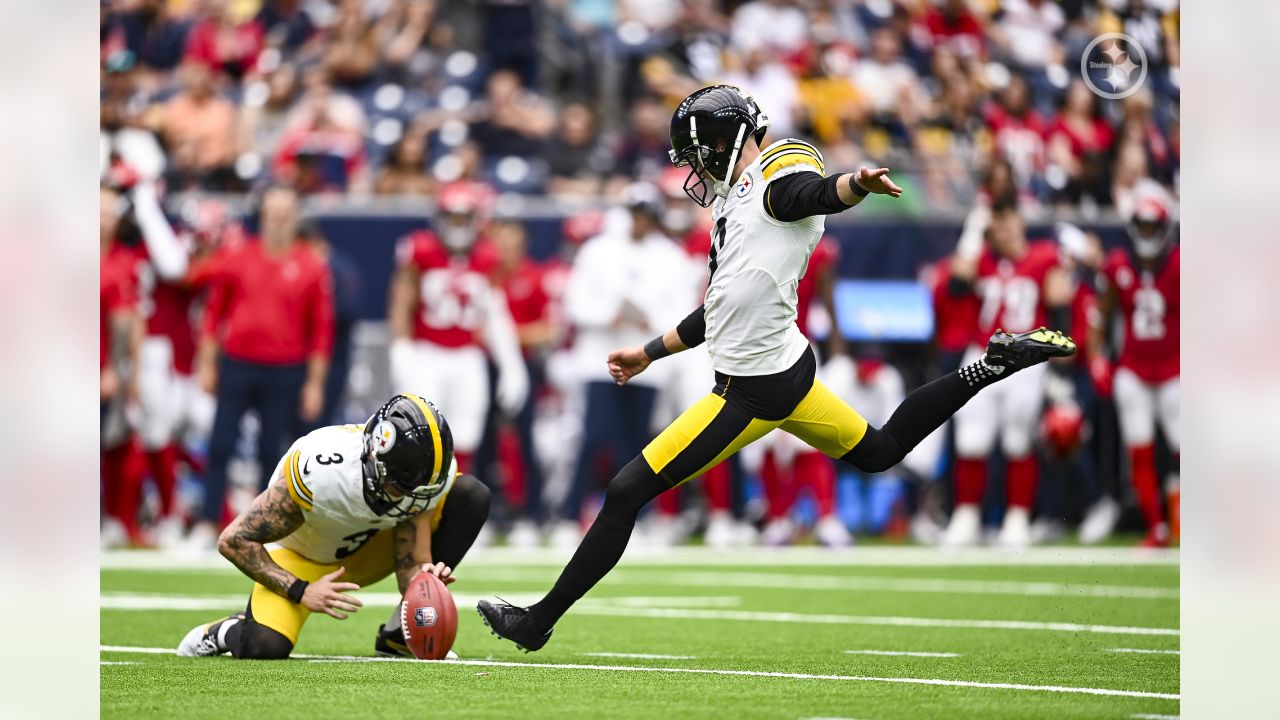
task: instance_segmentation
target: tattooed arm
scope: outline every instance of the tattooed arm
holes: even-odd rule
[[[396,525],[393,532],[395,559],[395,571],[400,592],[404,594],[410,580],[421,570],[432,562],[430,517],[433,511],[426,511],[405,520]]]
[[[290,586],[297,578],[274,562],[265,547],[265,543],[283,539],[304,523],[302,511],[290,496],[284,483],[274,483],[255,499],[249,508],[235,519],[220,535],[218,545],[220,553],[256,582],[285,597]]]

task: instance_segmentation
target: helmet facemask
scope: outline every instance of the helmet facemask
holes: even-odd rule
[[[683,187],[686,194],[702,207],[710,206],[712,199],[707,187],[707,178],[711,180],[714,196],[723,198],[728,196],[731,187],[730,176],[738,161],[747,129],[747,124],[740,124],[732,148],[724,147],[712,148],[698,142],[696,118],[689,117],[691,143],[682,148],[669,150],[669,156],[674,166],[679,167],[689,166],[690,170]]]

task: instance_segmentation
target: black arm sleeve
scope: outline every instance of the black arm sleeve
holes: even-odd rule
[[[705,340],[706,325],[705,320],[705,304],[700,306],[679,323],[677,327],[677,333],[682,343],[688,348],[693,348],[702,344]]]
[[[838,184],[842,175],[824,177],[815,172],[798,172],[773,181],[767,186],[764,195],[765,207],[770,216],[780,221],[790,222],[817,215],[827,215],[841,212],[851,207],[842,201],[838,194]]]

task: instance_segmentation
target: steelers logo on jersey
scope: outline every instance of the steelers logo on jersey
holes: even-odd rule
[[[384,454],[394,447],[397,435],[395,426],[389,421],[383,420],[376,425],[373,432],[374,449],[380,455]]]
[[[736,195],[739,197],[744,197],[749,193],[752,187],[752,181],[750,175],[744,173],[742,179],[735,189]]]

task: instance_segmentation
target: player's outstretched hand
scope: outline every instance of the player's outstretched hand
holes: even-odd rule
[[[888,177],[889,168],[870,169],[863,167],[856,172],[854,180],[860,186],[871,193],[885,194],[896,198],[902,196],[903,190]]]
[[[634,346],[612,351],[608,358],[609,371],[616,384],[625,385],[628,380],[642,372],[647,368],[651,361],[642,346]]]
[[[358,590],[359,586],[354,583],[336,581],[345,571],[345,566],[338,569],[309,584],[304,591],[301,604],[313,612],[327,614],[339,620],[347,618],[347,614],[356,612],[363,604],[359,599],[346,594],[347,591]]]
[[[452,569],[442,562],[438,562],[434,564],[425,564],[421,567],[422,572],[426,572],[435,575],[446,585],[453,583],[456,579],[452,573]]]

